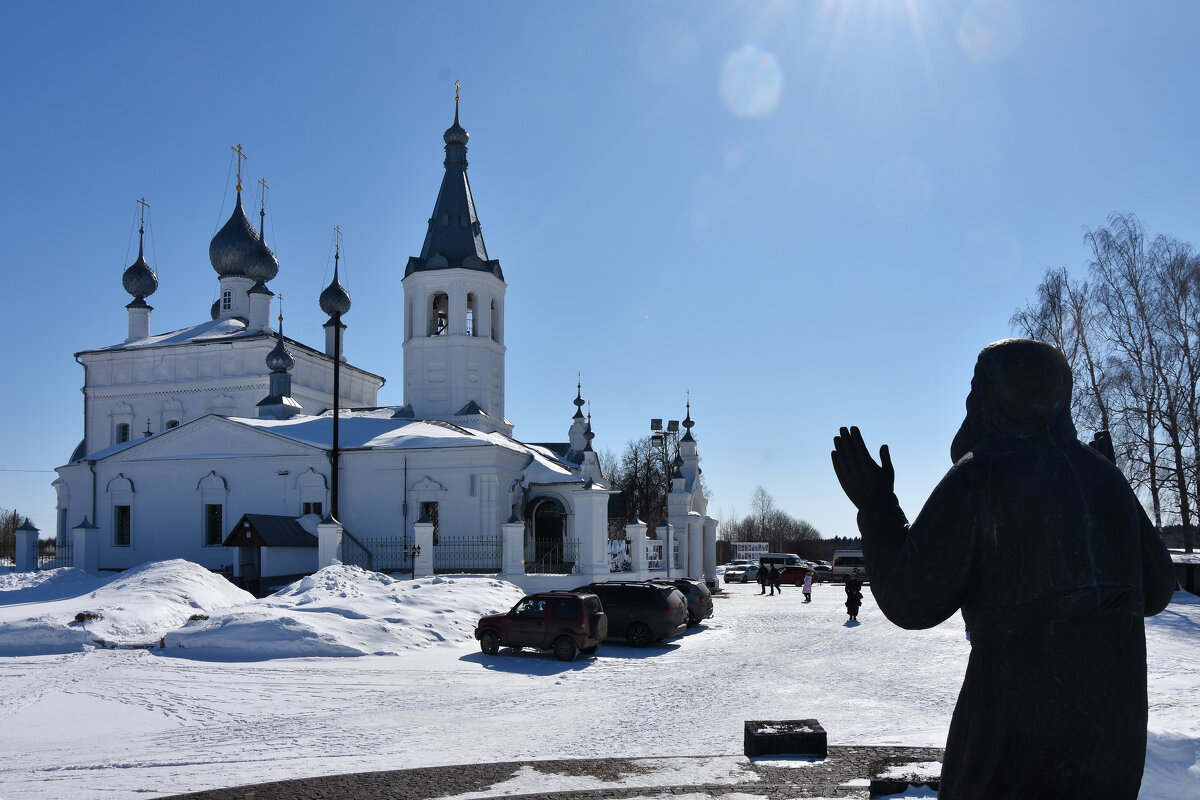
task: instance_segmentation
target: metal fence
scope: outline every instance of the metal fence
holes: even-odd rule
[[[663,542],[660,540],[646,540],[646,560],[647,568],[653,570],[663,569]]]
[[[406,544],[403,539],[389,538],[357,538],[343,531],[342,562],[369,570],[381,572],[408,572],[412,570],[412,557],[406,555]]]
[[[68,539],[57,543],[53,540],[39,542],[37,563],[39,571],[74,566],[73,553],[73,541]]]
[[[466,573],[498,573],[502,570],[503,548],[503,536],[481,536],[450,539],[440,535],[438,543],[433,546],[433,564],[435,574]]]
[[[580,540],[576,538],[565,538],[561,545],[556,545],[546,551],[536,560],[526,565],[526,574],[576,574],[580,572],[579,564]]]

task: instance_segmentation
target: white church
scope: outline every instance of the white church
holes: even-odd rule
[[[327,336],[320,350],[287,338],[270,314],[278,261],[257,230],[242,207],[239,147],[237,201],[233,214],[210,242],[209,257],[220,287],[208,320],[185,329],[152,335],[148,299],[159,283],[142,249],[122,278],[129,295],[127,337],[120,343],[75,354],[84,371],[84,437],[68,462],[57,469],[57,540],[76,566],[92,571],[126,569],[152,560],[183,558],[224,573],[256,590],[340,561],[391,573],[492,573],[530,589],[566,588],[595,580],[690,576],[715,581],[716,521],[707,515],[690,412],[675,460],[666,523],[651,531],[635,517],[625,525],[625,541],[609,541],[610,490],[592,447],[593,434],[578,385],[567,443],[532,445],[516,440],[505,407],[505,279],[499,262],[487,254],[467,174],[467,132],[459,123],[457,98],[454,123],[445,133],[445,172],[419,256],[408,259],[403,280],[403,398],[401,407],[378,407],[382,377],[348,362],[342,348],[350,297],[339,281],[336,256],[332,283],[319,296]]]

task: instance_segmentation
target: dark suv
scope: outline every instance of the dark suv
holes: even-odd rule
[[[613,636],[623,637],[633,646],[642,647],[652,642],[681,635],[686,631],[688,616],[686,600],[681,592],[671,585],[636,582],[599,582],[580,587],[573,591],[592,593],[599,597],[608,618],[609,628]]]
[[[484,653],[494,656],[502,645],[517,650],[526,647],[553,650],[557,658],[564,661],[572,661],[579,652],[591,655],[608,634],[608,619],[597,596],[586,592],[560,592],[556,591],[527,595],[505,614],[490,615],[480,618],[474,634]]]
[[[665,585],[672,585],[680,591],[685,597],[688,617],[687,622],[688,626],[698,625],[704,620],[713,616],[713,606],[712,593],[705,581],[691,578],[678,578],[669,580],[647,581],[661,583]]]

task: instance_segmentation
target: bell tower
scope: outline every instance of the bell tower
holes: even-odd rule
[[[454,123],[445,133],[445,171],[420,255],[408,259],[402,284],[404,289],[404,332],[403,353],[405,414],[420,419],[441,419],[475,429],[512,434],[512,424],[504,417],[504,303],[506,287],[499,261],[488,258],[466,171],[468,133],[459,123],[457,90]]]

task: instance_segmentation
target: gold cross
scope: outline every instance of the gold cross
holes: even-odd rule
[[[283,322],[282,303],[284,298],[282,291],[278,296],[279,303],[278,312],[278,320],[281,327]]]
[[[455,82],[456,90],[456,104],[460,101],[460,83],[457,79]]]
[[[140,210],[140,221],[144,223],[144,214],[145,210],[150,206],[145,200],[144,196],[137,201],[142,208]]]
[[[238,157],[237,168],[237,191],[241,192],[242,188],[241,179],[241,161],[248,157],[242,152],[242,147],[240,143],[234,147],[230,148],[235,151]]]

